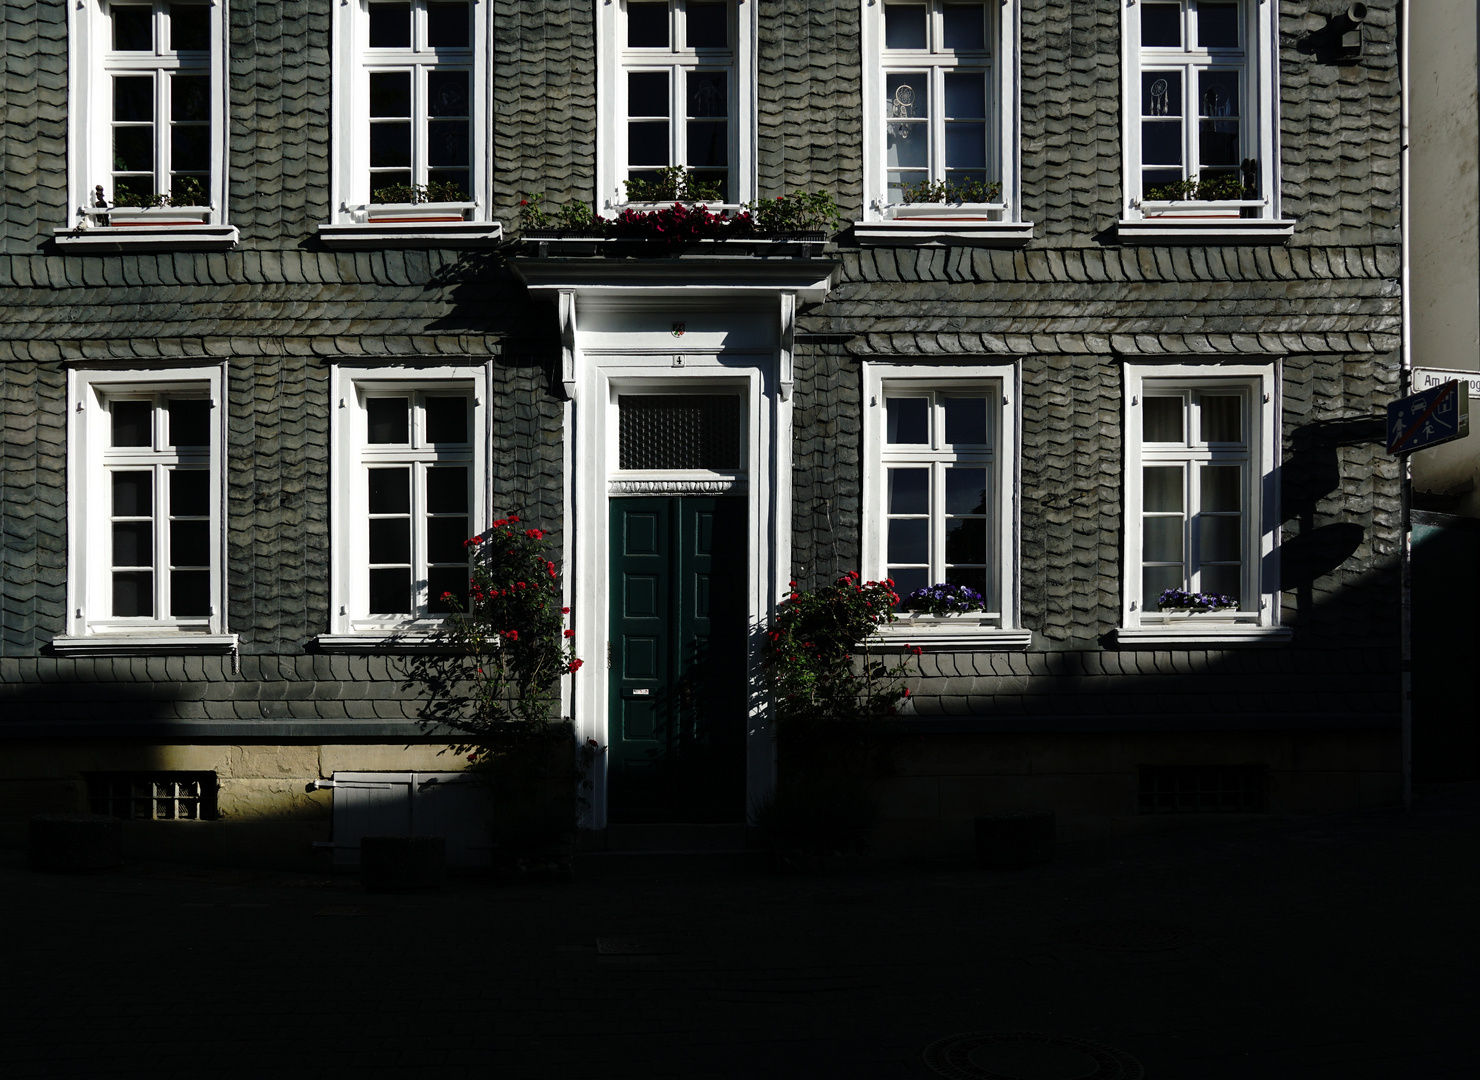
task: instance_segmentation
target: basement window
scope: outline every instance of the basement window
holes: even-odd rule
[[[168,772],[164,773],[113,773],[93,774],[86,777],[90,812],[128,820],[214,820],[217,816],[217,779],[213,772]]]
[[[1233,766],[1141,766],[1139,770],[1138,812],[1144,814],[1267,813],[1267,775],[1265,767],[1259,763]]]

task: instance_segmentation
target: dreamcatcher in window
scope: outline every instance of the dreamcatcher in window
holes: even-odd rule
[[[913,119],[916,96],[913,88],[907,84],[900,84],[888,104],[888,119]],[[909,137],[910,125],[901,123],[890,125],[890,130],[895,137],[903,139]]]
[[[1151,83],[1149,109],[1146,115],[1155,116],[1164,116],[1169,115],[1169,88],[1168,81],[1164,78],[1158,78]]]

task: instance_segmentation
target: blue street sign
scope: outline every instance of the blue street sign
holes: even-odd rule
[[[1465,437],[1469,434],[1468,403],[1468,383],[1463,380],[1452,380],[1389,404],[1387,410],[1387,449],[1390,454],[1399,455]]]

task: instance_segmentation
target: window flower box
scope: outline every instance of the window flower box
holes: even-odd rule
[[[379,224],[398,224],[411,223],[420,224],[468,221],[477,204],[471,201],[459,202],[380,203],[350,208],[351,219],[356,223]]]
[[[181,226],[185,227],[209,224],[211,220],[212,208],[208,206],[189,206],[162,205],[147,207],[124,207],[98,208],[89,212],[88,216],[92,225],[102,227]]]
[[[1139,205],[1144,217],[1150,219],[1177,219],[1222,220],[1260,217],[1267,202],[1262,199],[1249,200],[1146,200]]]

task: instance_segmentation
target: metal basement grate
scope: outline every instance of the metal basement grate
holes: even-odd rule
[[[127,819],[160,820],[207,820],[216,818],[216,774],[208,772],[170,772],[166,773],[122,773],[94,774],[87,777],[89,804],[92,812]]]
[[[1183,766],[1140,766],[1138,808],[1141,814],[1242,813],[1264,813],[1267,805],[1267,776],[1263,765],[1193,767]]]
[[[619,464],[621,469],[735,469],[741,466],[740,398],[733,395],[620,395],[619,400]]]

